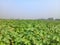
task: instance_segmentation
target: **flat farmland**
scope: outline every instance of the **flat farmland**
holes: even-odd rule
[[[60,21],[46,20],[0,20],[0,45],[60,45]]]

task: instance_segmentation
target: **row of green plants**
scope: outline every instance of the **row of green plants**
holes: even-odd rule
[[[0,20],[0,45],[60,45],[60,21],[54,21],[40,20]]]

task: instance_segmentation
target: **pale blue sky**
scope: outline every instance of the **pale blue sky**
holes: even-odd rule
[[[0,0],[0,18],[14,18],[27,19],[34,18],[32,19],[45,18],[53,17],[56,18],[60,18],[60,0]]]

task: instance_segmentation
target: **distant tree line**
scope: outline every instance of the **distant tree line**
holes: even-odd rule
[[[46,20],[59,20],[60,22],[60,19],[49,18]]]

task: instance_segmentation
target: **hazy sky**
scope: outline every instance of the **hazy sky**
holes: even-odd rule
[[[41,18],[48,18],[49,17],[60,18],[60,0],[0,0],[0,18],[18,18],[23,19],[36,18],[34,19]]]

